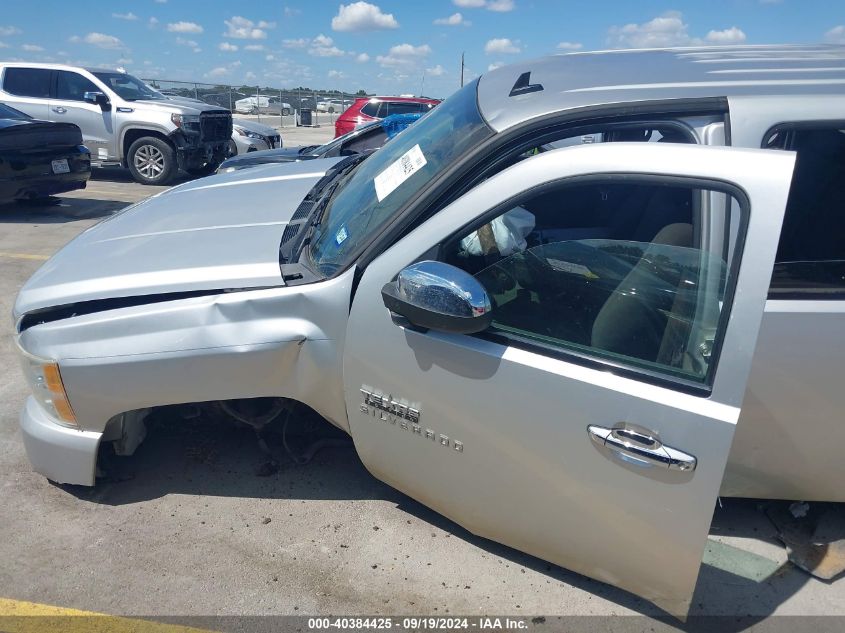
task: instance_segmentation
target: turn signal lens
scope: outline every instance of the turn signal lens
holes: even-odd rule
[[[65,424],[77,426],[77,421],[65,391],[59,366],[55,361],[36,357],[28,353],[17,345],[22,355],[22,368],[33,395],[42,407],[51,415]]]

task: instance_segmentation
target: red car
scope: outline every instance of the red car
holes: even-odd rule
[[[335,138],[344,135],[364,123],[385,118],[390,115],[426,113],[439,103],[439,100],[420,98],[406,97],[376,96],[374,97],[358,98],[352,105],[339,116],[335,123]]]

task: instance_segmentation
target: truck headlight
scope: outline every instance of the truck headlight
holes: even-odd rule
[[[34,397],[43,408],[54,417],[68,425],[77,426],[76,418],[68,399],[63,383],[58,363],[52,360],[43,359],[32,355],[21,349],[22,357],[22,367],[27,381]]]
[[[171,116],[171,120],[173,124],[180,128],[186,125],[195,124],[199,124],[200,120],[199,115],[186,115],[177,113],[173,113]]]

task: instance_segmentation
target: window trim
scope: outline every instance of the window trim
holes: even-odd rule
[[[469,336],[520,349],[589,368],[609,371],[615,375],[705,398],[711,395],[721,358],[725,335],[734,303],[740,268],[743,257],[751,209],[747,193],[734,183],[715,179],[647,173],[615,172],[603,172],[548,181],[541,186],[515,194],[454,231],[434,247],[437,261],[444,261],[445,250],[456,244],[467,234],[509,210],[526,198],[543,194],[562,185],[566,187],[594,183],[669,183],[687,187],[720,192],[733,197],[738,203],[740,218],[737,244],[734,249],[734,260],[728,268],[728,281],[723,298],[723,305],[728,305],[728,309],[721,309],[707,373],[701,383],[654,369],[635,366],[620,360],[612,359],[596,354],[561,346],[554,346],[516,335],[489,330]]]
[[[781,291],[772,289],[771,280],[767,295],[767,300],[790,301],[845,301],[845,287],[835,289],[811,288],[801,291],[785,289]],[[776,132],[780,131],[787,132],[799,130],[826,129],[845,129],[845,119],[833,118],[835,119],[812,119],[793,121],[784,121],[771,125],[764,134],[760,142],[760,148],[772,151],[795,151],[793,150],[771,150],[766,144],[767,140]],[[819,260],[811,263],[822,263],[829,260]],[[779,241],[783,238],[782,232],[783,224]],[[779,265],[776,261],[774,266]],[[772,273],[774,277],[774,268]]]

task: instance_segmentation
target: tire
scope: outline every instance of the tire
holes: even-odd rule
[[[165,185],[170,183],[178,172],[178,167],[175,150],[167,142],[155,137],[141,137],[132,143],[127,154],[128,166],[134,180],[140,184],[149,185]]]
[[[220,163],[213,161],[199,167],[186,169],[187,173],[195,177],[201,177],[208,176],[214,173],[218,168]]]
[[[292,113],[291,112],[289,108],[283,108],[282,111],[282,115],[284,116],[288,116]]]

